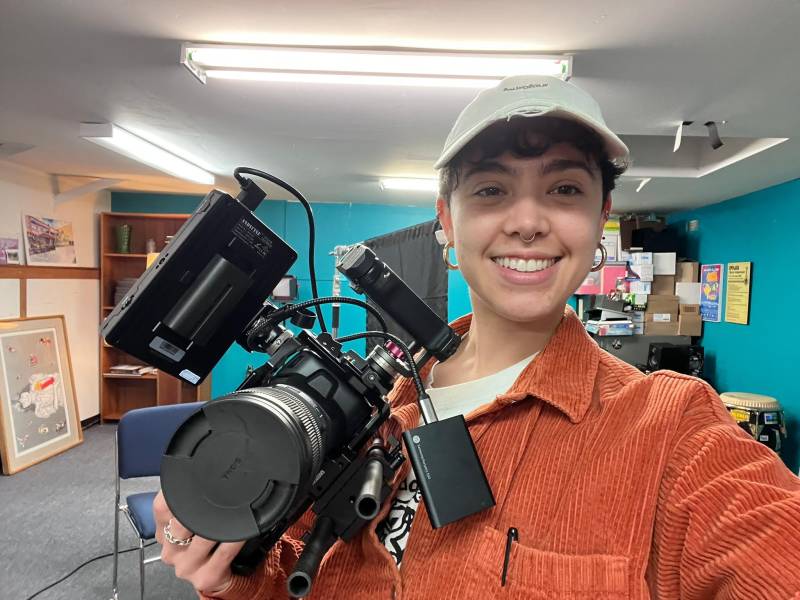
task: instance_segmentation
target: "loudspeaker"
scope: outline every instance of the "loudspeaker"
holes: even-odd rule
[[[649,371],[655,371],[665,369],[698,377],[702,375],[704,360],[704,350],[702,346],[696,345],[678,345],[667,343],[651,343],[649,349],[647,367]]]

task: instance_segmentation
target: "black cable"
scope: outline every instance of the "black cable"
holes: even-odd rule
[[[371,331],[359,333],[341,337],[336,339],[337,342],[344,343],[349,341],[371,337],[377,337],[389,340],[396,344],[402,351],[409,365],[411,375],[416,387],[420,398],[427,397],[418,369],[410,350],[402,340],[396,336],[387,332]]]
[[[81,564],[72,571],[60,579],[31,595],[25,600],[32,600],[44,592],[52,588],[58,584],[64,581],[86,565],[101,559],[113,556],[113,551],[102,555],[100,555],[88,560]],[[134,547],[123,550],[119,550],[118,554],[121,554],[133,551],[139,550],[139,547]],[[154,541],[144,545],[144,549],[157,543]]]
[[[242,177],[241,173],[250,174],[268,180],[291,193],[303,206],[306,210],[309,226],[309,267],[312,291],[313,298],[318,298],[317,285],[314,263],[315,229],[313,214],[310,204],[301,193],[292,186],[278,178],[263,171],[257,169],[246,167],[237,167],[234,171],[234,176],[242,186],[247,182],[246,178]],[[317,305],[316,311],[320,327],[324,333],[327,329],[320,309]]]
[[[346,304],[350,304],[362,307],[373,315],[378,321],[384,333],[386,331],[387,325],[384,318],[376,308],[364,301],[347,297],[337,297],[331,296],[329,297],[318,298],[288,305],[282,308],[275,310],[265,317],[265,321],[254,328],[247,337],[247,343],[251,348],[255,348],[254,340],[268,328],[273,327],[275,323],[288,319],[294,313],[309,307],[335,303]]]

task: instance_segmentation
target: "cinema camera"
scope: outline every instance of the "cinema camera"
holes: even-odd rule
[[[310,508],[317,515],[301,555],[286,584],[291,597],[307,596],[323,556],[338,538],[350,541],[378,512],[390,492],[390,484],[404,459],[397,439],[382,440],[377,432],[391,412],[386,396],[398,375],[413,377],[425,424],[402,434],[434,528],[495,505],[494,500],[462,416],[438,421],[418,371],[431,356],[443,361],[455,352],[461,340],[389,267],[364,245],[355,245],[338,260],[337,269],[410,334],[413,341],[410,347],[386,331],[381,313],[367,303],[349,297],[317,298],[314,265],[314,223],[310,205],[296,189],[272,175],[242,166],[233,172],[242,189],[236,199],[214,189],[102,324],[102,335],[108,343],[194,385],[201,382],[234,341],[248,351],[268,354],[265,364],[249,373],[236,391],[207,403],[175,432],[162,461],[161,484],[168,507],[181,523],[200,536],[222,542],[248,540],[233,564],[235,573],[250,573],[291,525]],[[309,222],[309,268],[314,299],[280,307],[265,300],[298,255],[253,213],[266,194],[243,173],[264,178],[291,192],[306,208]],[[354,304],[374,313],[383,329],[334,339],[326,330],[319,305],[336,302]],[[359,338],[383,338],[365,358],[341,345]],[[314,307],[322,332],[316,335],[309,330],[315,322]],[[288,319],[300,330],[296,334],[281,324]]]

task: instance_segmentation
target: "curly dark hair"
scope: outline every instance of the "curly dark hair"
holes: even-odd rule
[[[602,182],[602,202],[615,187],[616,181],[627,168],[627,162],[609,160],[602,138],[594,131],[574,121],[553,117],[516,117],[506,121],[500,121],[488,127],[459,151],[439,173],[439,195],[449,203],[453,191],[458,187],[460,175],[465,165],[476,164],[488,159],[495,158],[508,151],[517,158],[534,158],[542,155],[553,145],[560,143],[569,143],[582,152],[588,161],[596,165],[600,171]]]

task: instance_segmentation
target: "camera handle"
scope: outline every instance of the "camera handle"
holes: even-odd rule
[[[397,470],[404,460],[399,441],[390,437],[388,449],[380,438],[375,438],[367,452],[351,465],[352,476],[341,478],[346,480],[340,487],[327,493],[314,504],[313,510],[318,515],[312,528],[305,541],[304,549],[287,581],[288,594],[294,598],[301,598],[308,595],[323,557],[339,538],[349,541],[370,521],[378,514],[381,506],[391,492],[390,486]]]

